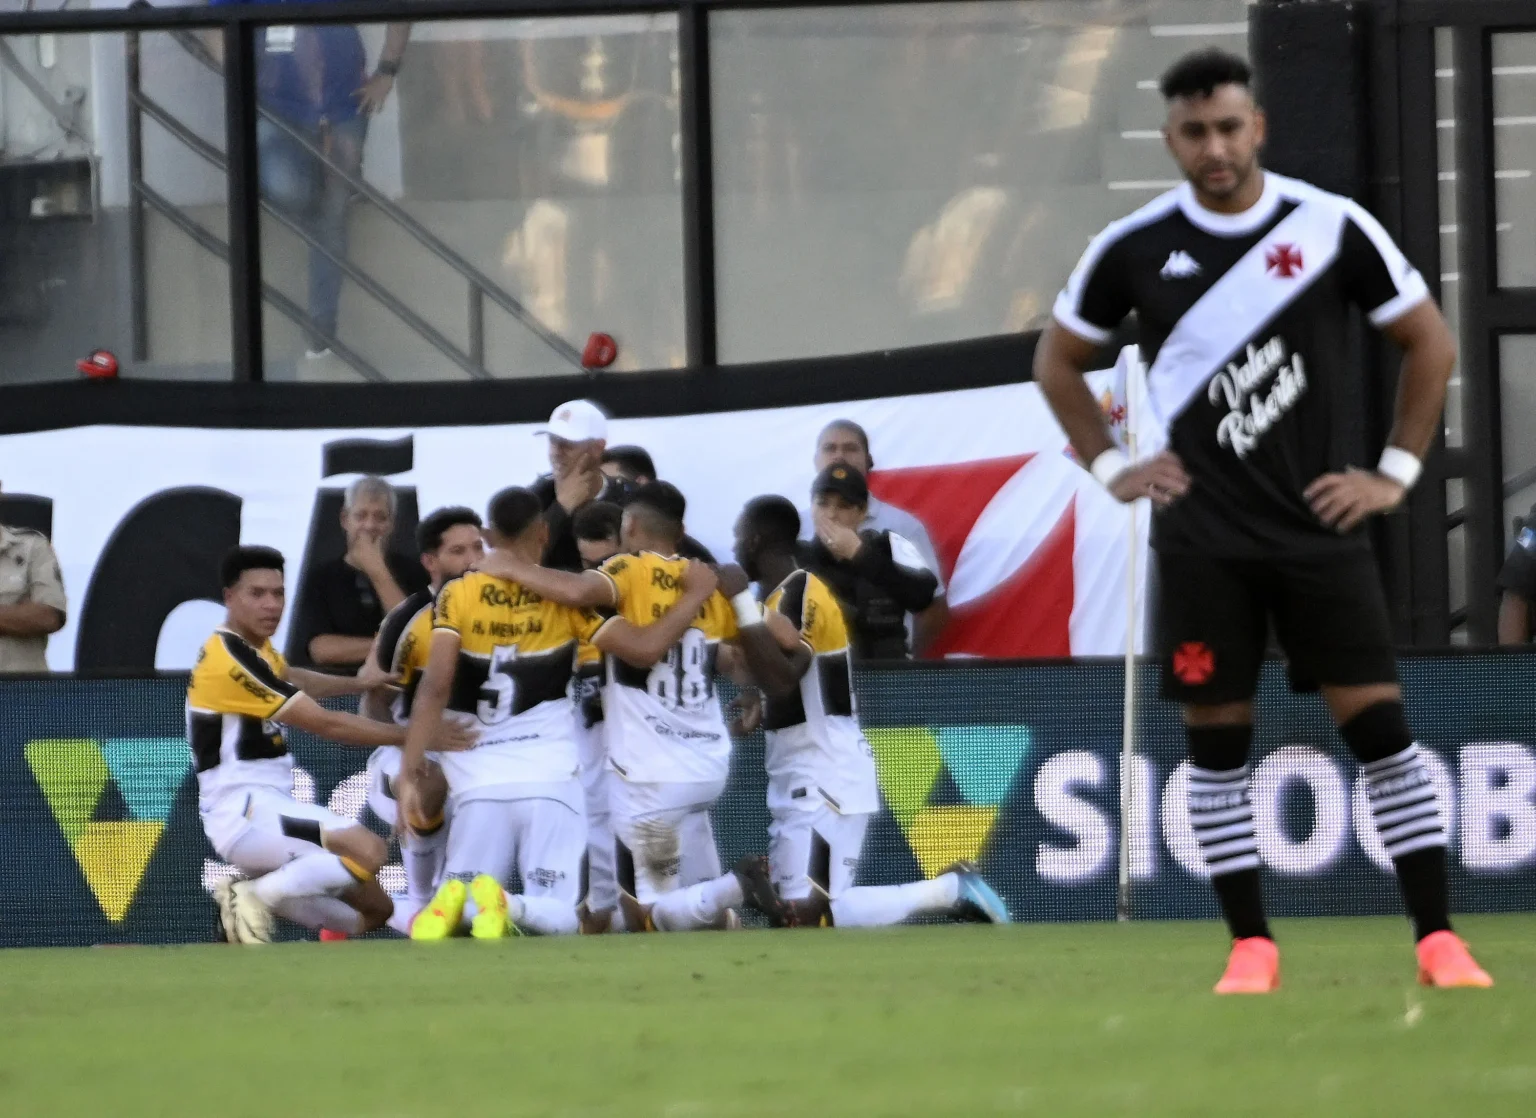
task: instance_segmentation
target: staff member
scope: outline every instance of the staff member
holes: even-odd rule
[[[858,659],[899,659],[909,657],[906,613],[921,613],[933,604],[939,585],[937,576],[914,545],[896,532],[861,527],[867,520],[870,499],[864,475],[850,466],[834,463],[819,474],[812,486],[814,537],[802,557],[804,567],[828,583],[841,602],[850,629],[852,653]]]
[[[857,526],[861,530],[889,531],[901,536],[915,548],[938,580],[937,592],[928,608],[913,613],[909,627],[913,651],[919,655],[932,645],[949,621],[949,611],[937,554],[925,526],[909,512],[869,496],[864,520]],[[868,435],[862,425],[847,419],[838,419],[826,425],[818,435],[813,467],[819,473],[836,464],[852,467],[867,479],[874,466]],[[813,525],[815,517],[808,509],[801,516],[802,525]]]
[[[1508,553],[1496,583],[1502,590],[1498,622],[1498,640],[1501,645],[1524,645],[1532,638],[1531,607],[1536,597],[1536,507],[1533,507],[1522,522],[1515,541]]]
[[[0,525],[0,673],[47,672],[46,648],[49,635],[61,629],[65,625],[67,604],[59,564],[48,539],[37,531]]]

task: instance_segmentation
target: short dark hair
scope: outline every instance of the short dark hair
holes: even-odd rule
[[[617,539],[620,535],[623,510],[615,503],[603,501],[592,501],[579,507],[572,518],[572,533],[577,540],[595,541]]]
[[[686,499],[676,487],[666,482],[654,481],[639,487],[629,499],[625,508],[650,517],[658,528],[664,528],[681,537],[686,510]]]
[[[487,520],[492,529],[507,539],[513,539],[521,535],[542,515],[542,506],[537,496],[527,488],[514,486],[505,488],[495,494],[488,503]]]
[[[621,445],[606,449],[602,456],[601,463],[618,465],[622,474],[631,481],[642,476],[653,481],[658,477],[652,457],[644,448],[633,445]]]
[[[772,494],[755,497],[743,509],[743,516],[751,532],[757,536],[763,546],[784,549],[792,549],[799,536],[801,524],[800,516],[793,502],[780,495]]]
[[[870,442],[867,432],[860,424],[848,419],[837,419],[825,425],[818,436],[818,446],[828,432],[835,429],[844,430],[854,435],[859,441],[866,455],[870,455]]]
[[[224,557],[221,564],[221,585],[224,590],[234,586],[247,570],[275,570],[281,573],[285,568],[284,555],[274,548],[255,545],[242,545],[231,549]]]
[[[480,516],[471,509],[463,506],[450,506],[435,510],[419,523],[416,536],[420,553],[434,553],[441,548],[445,534],[449,529],[461,525],[468,525],[480,530],[483,526]]]
[[[1247,62],[1237,55],[1213,47],[1194,51],[1175,61],[1160,78],[1159,89],[1165,101],[1189,97],[1208,97],[1220,86],[1234,84],[1251,89],[1252,71]]]

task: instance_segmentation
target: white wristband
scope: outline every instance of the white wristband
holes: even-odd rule
[[[1101,485],[1108,488],[1112,481],[1130,466],[1130,462],[1124,452],[1117,448],[1112,447],[1095,458],[1089,468],[1092,475]]]
[[[1377,472],[1398,483],[1406,490],[1411,490],[1422,473],[1422,462],[1418,457],[1403,449],[1389,445],[1383,451],[1376,468]]]
[[[749,589],[740,593],[731,599],[731,604],[735,612],[739,625],[743,628],[763,623],[763,608]]]

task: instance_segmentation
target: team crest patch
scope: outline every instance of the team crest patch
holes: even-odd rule
[[[1180,644],[1173,653],[1172,662],[1173,673],[1178,680],[1188,686],[1198,686],[1208,682],[1213,675],[1215,664],[1213,651],[1204,642],[1193,641]]]

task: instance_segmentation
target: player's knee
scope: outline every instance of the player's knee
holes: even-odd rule
[[[371,875],[376,874],[387,860],[388,848],[385,841],[368,829],[358,826],[339,832],[326,834],[326,848]]]
[[[1366,707],[1340,726],[1340,732],[1351,752],[1360,763],[1367,764],[1393,756],[1409,748],[1414,743],[1401,702],[1395,699],[1385,699]]]

